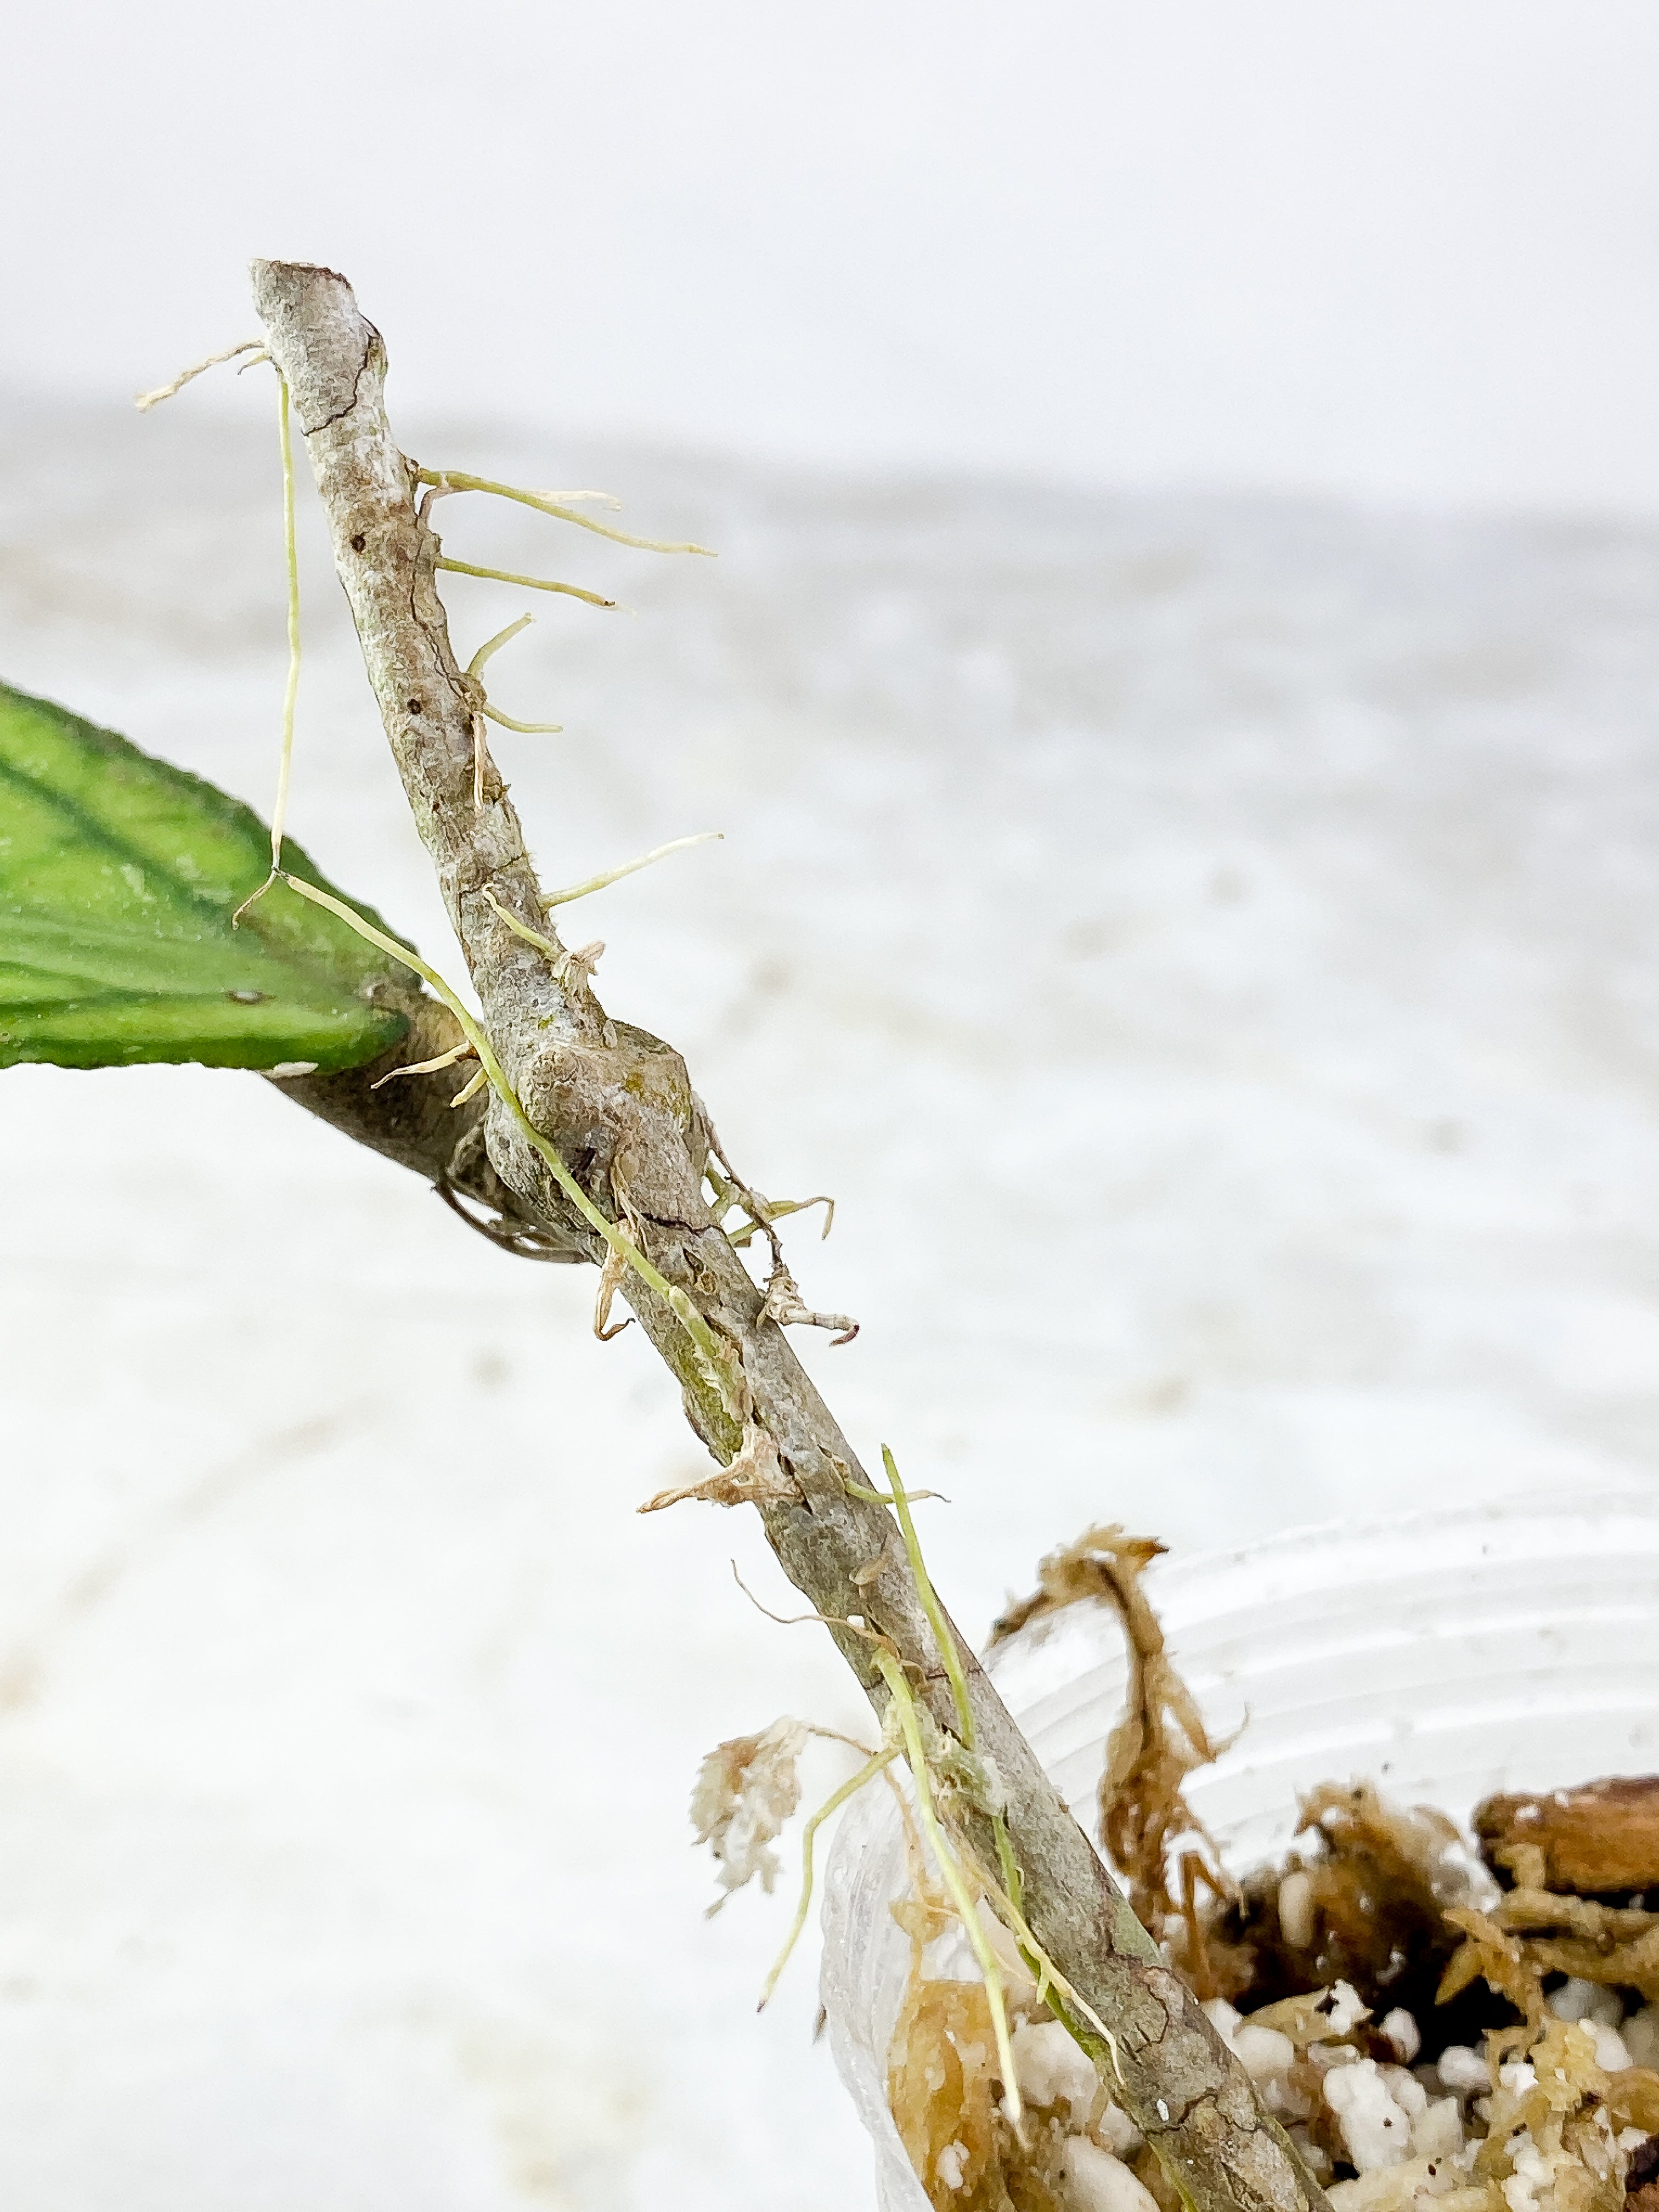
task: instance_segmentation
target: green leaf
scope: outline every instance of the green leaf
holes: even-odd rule
[[[269,872],[270,834],[252,809],[58,706],[0,684],[0,1066],[32,1060],[84,1068],[160,1060],[260,1069],[300,1061],[331,1073],[374,1059],[404,1034],[408,1022],[381,994],[416,981],[328,913],[276,884],[233,931],[230,916]],[[298,876],[334,890],[299,848],[285,840],[283,865]]]

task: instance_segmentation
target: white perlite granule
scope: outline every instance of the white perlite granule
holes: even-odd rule
[[[1324,2077],[1323,2097],[1336,2118],[1352,2162],[1360,2175],[1401,2163],[1410,2154],[1412,2145],[1412,2116],[1396,2099],[1393,2084],[1384,2079],[1375,2060],[1362,2059],[1350,2065],[1333,2067]]]
[[[1382,2033],[1387,2039],[1402,2063],[1408,2065],[1416,2058],[1421,2048],[1422,2037],[1417,2021],[1405,2008],[1395,2008],[1385,2015],[1380,2024]]]
[[[1281,1930],[1287,1944],[1298,1952],[1310,1948],[1314,1936],[1314,1897],[1311,1876],[1306,1872],[1298,1869],[1285,1875],[1279,1882],[1277,1895],[1277,1907]]]
[[[1031,2105],[1048,2106],[1064,2100],[1077,2121],[1085,2120],[1101,2085],[1092,2062],[1064,2026],[1056,2021],[1037,2025],[1022,2024],[1014,2029],[1012,2049],[1022,2096]]]
[[[1492,2088],[1492,2077],[1486,2058],[1468,2045],[1449,2045],[1442,2052],[1436,2067],[1443,2087],[1460,2095],[1485,2094]]]
[[[1620,2030],[1633,2064],[1648,2069],[1659,2070],[1659,2004],[1649,2004],[1623,2021]]]
[[[1579,1989],[1559,1993],[1574,2017],[1552,2032],[1559,2042],[1548,2060],[1509,2059],[1498,2069],[1496,2090],[1486,2057],[1467,2045],[1448,2045],[1437,2059],[1413,2065],[1423,2050],[1423,2023],[1403,2007],[1390,2010],[1376,2031],[1365,2031],[1371,2015],[1348,1984],[1312,1994],[1301,2017],[1333,2032],[1300,2049],[1291,2033],[1257,2025],[1224,1999],[1203,2004],[1210,2025],[1240,2059],[1323,2183],[1331,2212],[1438,2212],[1438,2199],[1451,2199],[1450,2212],[1489,2212],[1501,2193],[1500,2212],[1582,2212],[1584,2179],[1605,2185],[1648,2137],[1629,2127],[1616,2137],[1605,2111],[1592,2121],[1600,2142],[1580,2136],[1570,2148],[1522,2127],[1507,2138],[1505,2160],[1486,2182],[1476,2163],[1490,2124],[1539,2087],[1562,2081],[1560,2036],[1575,2040],[1577,2062],[1623,2073],[1650,2036],[1659,2037],[1659,2006],[1641,2007],[1619,2027],[1598,2018]],[[1155,2212],[1154,2200],[1132,2166],[1146,2140],[1104,2094],[1093,2066],[1059,2021],[1017,2024],[1012,2043],[1020,2087],[1030,2106],[1057,2116],[1062,2134],[1058,2163],[1064,2212]],[[938,2181],[952,2193],[964,2187],[967,2154],[954,2142],[938,2159]],[[1377,2037],[1399,2059],[1373,2057]]]
[[[1616,1991],[1575,1977],[1570,1978],[1546,2000],[1554,2017],[1570,2022],[1585,2021],[1616,2027],[1622,2017],[1623,2008]]]
[[[1290,2038],[1272,2028],[1253,2026],[1247,2021],[1236,2029],[1229,2039],[1237,2056],[1254,2081],[1260,2084],[1285,2073],[1295,2057],[1295,2047]]]
[[[1522,2133],[1511,2150],[1513,2172],[1500,2185],[1510,2212],[1539,2212],[1539,2191],[1550,2187],[1561,2159],[1547,2159],[1528,2134]]]
[[[1159,2212],[1156,2202],[1149,2191],[1126,2164],[1084,2137],[1074,2137],[1066,2144],[1062,2162],[1062,2171],[1074,2212]]]
[[[1333,1990],[1329,2012],[1329,2026],[1332,2035],[1340,2038],[1351,2033],[1354,2027],[1370,2018],[1370,2010],[1364,2003],[1352,1986],[1346,1981],[1339,1980]]]

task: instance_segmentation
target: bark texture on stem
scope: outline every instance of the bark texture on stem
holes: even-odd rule
[[[708,1129],[679,1055],[656,1039],[608,1018],[580,968],[524,942],[501,920],[495,901],[556,945],[514,811],[491,763],[474,803],[474,695],[452,651],[434,576],[440,544],[417,506],[415,469],[396,447],[384,407],[385,349],[343,277],[322,268],[255,262],[253,291],[272,356],[289,385],[386,733],[479,997],[485,1028],[528,1115],[605,1213],[626,1220],[647,1257],[732,1349],[750,1419],[775,1449],[785,1494],[760,1503],[766,1533],[788,1577],[826,1617],[861,1616],[890,1641],[940,1730],[957,1726],[948,1680],[890,1513],[847,1488],[871,1483],[702,1196]],[[1106,2082],[1201,2212],[1322,2212],[1319,2190],[1179,1978],[1164,1964],[958,1635],[981,1752],[996,1762],[1030,1928],[1076,1990],[1113,2029],[1119,2051]],[[666,1303],[630,1275],[622,1288],[681,1385],[691,1424],[722,1464],[738,1450],[744,1430]],[[485,1124],[491,1161],[518,1207],[592,1252],[599,1240],[574,1215],[506,1110],[495,1106]],[[846,1628],[830,1630],[879,1712],[888,1695],[866,1642]],[[996,1863],[990,1823],[958,1795],[950,1817],[984,1864]]]
[[[489,1161],[483,1136],[487,1102],[482,1094],[456,1109],[452,1103],[477,1065],[471,1060],[423,1075],[404,1075],[398,1071],[445,1055],[465,1042],[457,1018],[443,1003],[411,985],[393,1000],[410,1024],[403,1039],[370,1063],[334,1073],[266,1080],[287,1098],[370,1149],[419,1174],[432,1185],[483,1208],[498,1240],[544,1259],[579,1262],[590,1256],[586,1245],[550,1233],[549,1225],[523,1211]]]

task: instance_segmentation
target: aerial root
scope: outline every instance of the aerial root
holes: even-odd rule
[[[730,1563],[733,1578],[739,1589],[757,1610],[778,1626],[813,1625],[842,1628],[872,1643],[886,1644],[890,1641],[860,1619],[828,1615],[814,1610],[792,1616],[779,1616],[760,1601],[744,1582],[734,1559]]]
[[[828,1237],[835,1215],[835,1200],[823,1194],[801,1200],[772,1200],[749,1186],[732,1167],[711,1125],[709,1154],[720,1173],[706,1167],[704,1174],[715,1197],[717,1212],[722,1217],[722,1230],[735,1249],[745,1249],[757,1232],[765,1236],[771,1249],[775,1267],[781,1263],[782,1249],[775,1225],[778,1220],[821,1203],[826,1209],[821,1239]],[[737,1204],[749,1215],[749,1224],[734,1231],[724,1230],[723,1216]]]
[[[827,1238],[833,1224],[836,1202],[830,1195],[820,1194],[801,1200],[762,1199],[760,1193],[749,1194],[765,1206],[766,1224],[752,1214],[746,1225],[725,1231],[734,1249],[744,1249],[768,1224],[819,1205],[826,1208],[820,1241]],[[724,1191],[710,1179],[723,1212],[733,1204],[744,1205],[747,1211],[747,1202],[735,1186],[728,1186]]]
[[[445,1176],[441,1174],[432,1188],[450,1211],[470,1229],[513,1256],[544,1262],[565,1262],[575,1256],[570,1248],[532,1224],[514,1223],[498,1212],[491,1218],[472,1212]]]
[[[605,941],[597,939],[582,947],[568,950],[525,924],[500,902],[491,888],[485,886],[484,896],[499,917],[514,933],[541,951],[551,963],[560,981],[568,986],[574,977],[585,987],[605,950]]]
[[[675,839],[617,866],[569,887],[544,896],[543,904],[547,910],[592,894],[641,870],[672,854],[708,842],[723,840],[724,832],[713,830]]]
[[[287,631],[289,658],[282,713],[278,776],[270,826],[270,867],[265,881],[237,908],[231,919],[232,928],[240,927],[243,916],[270,890],[282,871],[282,852],[289,789],[301,644],[295,488],[289,385],[278,373],[279,440],[283,482],[283,516],[287,586]],[[248,348],[243,345],[216,358],[225,361]]]
[[[483,667],[493,655],[533,623],[533,615],[526,612],[491,636],[475,653],[468,665],[466,673],[475,679],[478,678]]]
[[[598,1285],[592,1324],[594,1335],[602,1342],[608,1342],[622,1334],[633,1320],[631,1315],[615,1326],[610,1325],[610,1316],[615,1295],[621,1287],[626,1273],[626,1264],[614,1249],[607,1248]]]
[[[499,918],[514,934],[541,951],[557,966],[562,965],[567,957],[564,949],[554,940],[534,930],[503,905],[491,887],[484,886],[483,896]]]
[[[464,1040],[443,1054],[431,1059],[404,1066],[391,1071],[371,1085],[371,1090],[376,1090],[398,1079],[441,1072],[465,1060],[476,1057],[475,1048],[470,1041]]]
[[[618,602],[585,588],[559,581],[471,564],[440,556],[434,565],[439,569],[574,597],[601,609],[615,609]]]
[[[799,1287],[781,1255],[775,1261],[765,1291],[761,1315],[782,1327],[805,1325],[836,1332],[831,1340],[836,1346],[850,1342],[859,1334],[859,1322],[843,1315],[820,1313],[806,1308],[802,1301]]]
[[[435,495],[474,490],[501,497],[581,527],[617,543],[640,550],[665,553],[700,555],[714,558],[713,550],[693,543],[667,543],[630,535],[573,511],[576,501],[601,502],[616,510],[622,504],[606,493],[582,490],[561,494],[538,493],[464,472],[419,470],[417,480],[431,487]]]
[[[683,1290],[671,1284],[614,1221],[606,1218],[571,1171],[555,1145],[532,1122],[483,1029],[443,975],[411,949],[374,927],[342,899],[284,871],[282,879],[299,896],[329,910],[362,938],[421,977],[447,1006],[477,1052],[483,1072],[522,1137],[544,1162],[561,1191],[591,1229],[623,1257],[676,1315],[697,1354],[715,1376],[728,1357],[726,1349]]]
[[[487,703],[481,711],[487,719],[512,732],[523,734],[559,734],[562,732],[563,725],[528,724],[506,715]]]
[[[795,1915],[783,1945],[762,1987],[756,2010],[764,2010],[791,1956],[806,1922],[814,1887],[814,1844],[818,1827],[842,1805],[901,1755],[897,1745],[890,1745],[867,1757],[864,1764],[823,1802],[805,1822],[802,1833],[803,1881]],[[835,1733],[814,1729],[813,1733],[822,1735]]]
[[[1010,2125],[1020,2135],[1023,2111],[1017,2070],[1013,2063],[1002,1972],[985,1931],[965,1870],[946,1837],[936,1807],[932,1773],[923,1739],[921,1709],[900,1663],[890,1650],[878,1645],[873,1655],[890,1692],[890,1711],[897,1709],[897,1732],[915,1785],[917,1814],[945,1887],[959,1918],[984,1983],[1006,2094],[1006,2108]]]
[[[147,411],[179,392],[189,383],[210,369],[225,363],[244,354],[252,353],[268,360],[263,340],[256,338],[243,342],[213,354],[183,370],[167,384],[136,396],[135,405],[139,411]],[[253,366],[252,361],[243,366]]]
[[[503,727],[523,734],[558,734],[563,726],[526,724],[500,713],[491,705],[484,691],[480,672],[491,657],[534,621],[528,611],[488,640],[473,656],[465,672],[466,689],[475,715],[475,746],[478,741],[476,718],[478,713]]]
[[[692,1499],[729,1506],[744,1504],[799,1502],[804,1494],[782,1465],[774,1440],[765,1430],[751,1421],[746,1427],[738,1450],[731,1462],[697,1483],[659,1492],[636,1510],[641,1514],[657,1511],[680,1502]]]

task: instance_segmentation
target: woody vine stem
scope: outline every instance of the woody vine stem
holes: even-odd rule
[[[720,1468],[693,1495],[754,1504],[782,1569],[826,1624],[892,1739],[944,1747],[927,1761],[938,1774],[995,1775],[999,1789],[934,1786],[934,1809],[952,1848],[1067,1991],[1068,2023],[1197,2212],[1323,2212],[1320,2191],[1185,1987],[1157,1952],[913,1561],[902,1530],[787,1342],[783,1323],[810,1319],[787,1272],[764,1201],[755,1217],[774,1254],[771,1281],[757,1288],[703,1188],[738,1194],[678,1053],[606,1012],[593,992],[589,962],[562,945],[487,741],[481,684],[455,659],[435,580],[451,568],[428,518],[434,495],[495,485],[421,468],[398,449],[384,406],[386,350],[341,276],[309,265],[256,261],[252,287],[270,355],[289,390],[391,748],[480,1003],[478,1036],[450,1035],[457,1055],[471,1042],[490,1085],[483,1129],[489,1184],[514,1235],[599,1265],[680,1384],[688,1419]],[[374,1105],[414,1087],[337,1084],[287,1091],[370,1143],[377,1143]],[[437,1115],[420,1120],[435,1180],[447,1180]],[[420,1150],[404,1127],[398,1157]]]

